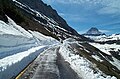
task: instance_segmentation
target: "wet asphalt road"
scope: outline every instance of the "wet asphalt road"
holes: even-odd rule
[[[80,78],[74,70],[72,70],[68,62],[66,62],[60,54],[59,51],[59,47],[52,47],[54,48],[50,48],[46,50],[40,55],[36,58],[36,59],[26,70],[22,75],[22,76],[19,77],[19,79],[83,79],[81,78]]]

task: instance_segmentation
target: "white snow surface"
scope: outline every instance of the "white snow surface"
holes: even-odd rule
[[[56,44],[60,43],[53,38],[48,36],[46,36],[38,32],[34,31],[30,31],[30,30],[28,31],[23,28],[15,23],[13,20],[6,15],[8,19],[8,23],[4,23],[6,22],[0,20],[0,79],[10,79],[10,78],[15,76],[23,69],[35,58],[43,51],[45,50],[43,49],[47,49],[50,45],[51,46],[55,44]]]
[[[8,24],[2,21],[0,21],[0,34],[9,34],[22,36],[26,37],[30,37],[28,38],[32,37],[32,35],[20,26],[15,23],[12,19],[7,16],[8,20]]]
[[[99,49],[103,52],[109,55],[110,55],[112,54],[108,51],[116,51],[120,50],[120,45],[114,44],[105,44],[93,43],[88,43],[95,47]]]
[[[33,36],[33,38],[35,38],[38,44],[41,45],[51,45],[59,43],[60,42],[55,39],[51,37],[47,36],[44,35],[36,31],[30,31],[29,29],[29,31]]]
[[[119,49],[120,51],[120,45],[114,44],[104,44],[92,43],[88,43],[90,44],[102,51],[102,52],[107,54],[110,55],[111,55],[110,51],[115,51],[116,53]],[[120,70],[120,60],[119,60],[114,57],[112,57],[112,58],[114,62],[113,62],[109,60],[108,60],[111,64],[115,66]],[[120,54],[119,52],[118,56]]]
[[[0,72],[5,70],[5,68],[6,70],[8,66],[12,66],[11,65],[16,63],[22,60],[23,58],[28,56],[38,50],[46,46],[40,46],[36,47],[31,47],[33,48],[26,50],[28,51],[20,52],[11,56],[8,56],[2,59],[0,59],[0,70],[1,68]]]
[[[104,60],[101,60],[99,56],[95,55],[92,55],[92,57],[98,61],[102,62]]]
[[[96,67],[95,64],[92,63],[88,60],[87,59],[76,54],[74,53],[76,52],[71,49],[70,50],[70,45],[68,44],[73,42],[64,41],[63,45],[61,46],[59,51],[61,55],[62,55],[65,60],[66,61],[70,64],[71,68],[81,77],[84,79],[118,79],[116,77],[112,76],[105,75],[104,73],[103,73],[98,69]],[[97,73],[94,73],[94,70],[91,68],[96,68],[97,71]],[[106,77],[101,76],[103,75]]]
[[[111,62],[110,63],[114,65],[115,66],[120,70],[120,61],[114,57],[112,57],[114,62],[109,61]]]

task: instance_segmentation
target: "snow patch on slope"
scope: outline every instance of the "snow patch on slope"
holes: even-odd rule
[[[108,60],[111,64],[115,66],[120,70],[120,60],[117,59],[111,55],[110,51],[115,51],[116,52],[120,50],[120,45],[114,44],[104,44],[92,43],[88,43],[90,44],[102,51],[102,52],[112,56],[113,61]],[[119,53],[120,55],[120,52]]]
[[[114,44],[105,44],[93,43],[88,43],[95,47],[99,49],[103,52],[109,55],[111,55],[110,51],[116,51],[120,50],[120,45]]]
[[[120,40],[120,34],[113,34],[108,36],[106,35],[95,36],[91,36],[83,35],[86,37],[99,42],[103,42],[116,40]]]
[[[71,50],[70,47],[69,43],[70,43],[71,43],[70,41],[68,44],[68,42],[65,42],[65,40],[62,46],[61,46],[59,51],[61,55],[62,55],[65,60],[66,61],[70,64],[71,68],[81,77],[84,79],[118,79],[116,77],[112,76],[113,77],[106,75],[100,71],[100,70],[95,67],[95,64],[93,64],[88,60],[87,59],[76,54],[74,50],[73,52],[72,48]],[[96,68],[97,72],[98,73],[94,73],[94,70],[91,68]]]

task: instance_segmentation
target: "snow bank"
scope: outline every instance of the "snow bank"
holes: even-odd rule
[[[18,25],[11,19],[7,16],[8,20],[8,24],[0,20],[0,34],[4,34],[17,35],[27,37],[29,38],[33,36],[32,35],[20,26]]]
[[[38,32],[34,31],[27,31],[20,26],[15,23],[12,19],[7,16],[8,20],[8,23],[6,23],[0,20],[0,58],[10,55],[15,54],[17,52],[23,52],[21,51],[26,50],[32,47],[40,45],[50,45],[58,43],[59,42],[54,39],[54,38],[46,36]]]
[[[40,46],[38,47],[34,47],[30,49],[26,50],[28,51],[20,52],[19,53],[3,58],[4,59],[0,59],[0,79],[4,79],[2,78],[6,79],[9,79],[15,76],[23,69],[25,68],[23,67],[26,67],[38,54],[39,56],[39,53],[45,49],[45,46]]]
[[[59,51],[61,55],[62,55],[65,60],[66,61],[70,64],[71,68],[81,77],[84,79],[116,79],[116,77],[112,76],[114,77],[108,76],[103,73],[98,69],[94,66],[96,65],[92,63],[88,60],[87,59],[76,54],[76,51],[71,49],[71,46],[68,44],[72,42],[69,42],[69,43],[64,41],[63,45],[61,46]],[[94,70],[91,68],[95,68],[97,72],[95,73],[94,74]]]
[[[13,78],[23,69],[35,58],[45,49],[49,47],[49,45],[51,45],[59,43],[59,42],[54,39],[51,37],[46,36],[38,32],[34,31],[26,31],[25,29],[18,25],[11,19],[7,16],[8,20],[8,23],[6,23],[0,20],[0,79],[10,79],[12,76]]]
[[[29,31],[33,36],[33,37],[37,42],[39,45],[51,45],[55,44],[60,43],[60,42],[53,38],[49,36],[46,36],[36,31],[30,31],[29,29]]]
[[[8,20],[8,23],[6,23],[0,20],[0,59],[7,56],[12,55],[18,52],[21,52],[30,48],[36,46],[36,42],[30,33],[28,32],[18,25],[11,19],[7,16]]]
[[[15,23],[11,18],[7,17],[8,19],[8,25],[12,27],[16,30],[22,34],[22,36],[30,38],[33,36],[27,31],[20,26]]]
[[[2,59],[0,59],[0,68],[1,70],[0,71],[4,71],[7,67],[8,65],[11,66],[11,65],[17,63],[15,62],[21,61],[24,57],[28,56],[32,53],[33,53],[41,48],[45,47],[43,46],[39,46],[41,47],[35,47],[23,52],[18,53],[11,56],[6,57]]]

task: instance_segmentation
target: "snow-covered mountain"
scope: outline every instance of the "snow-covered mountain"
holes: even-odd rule
[[[96,36],[105,35],[105,34],[99,31],[96,27],[94,27],[90,28],[85,34],[82,35],[91,36]]]
[[[120,34],[117,34],[107,35],[101,32],[96,28],[93,27],[84,34],[82,35],[84,36],[91,39],[92,40],[96,41],[97,42],[104,43],[108,43],[112,44],[115,43],[119,43],[120,41]]]

